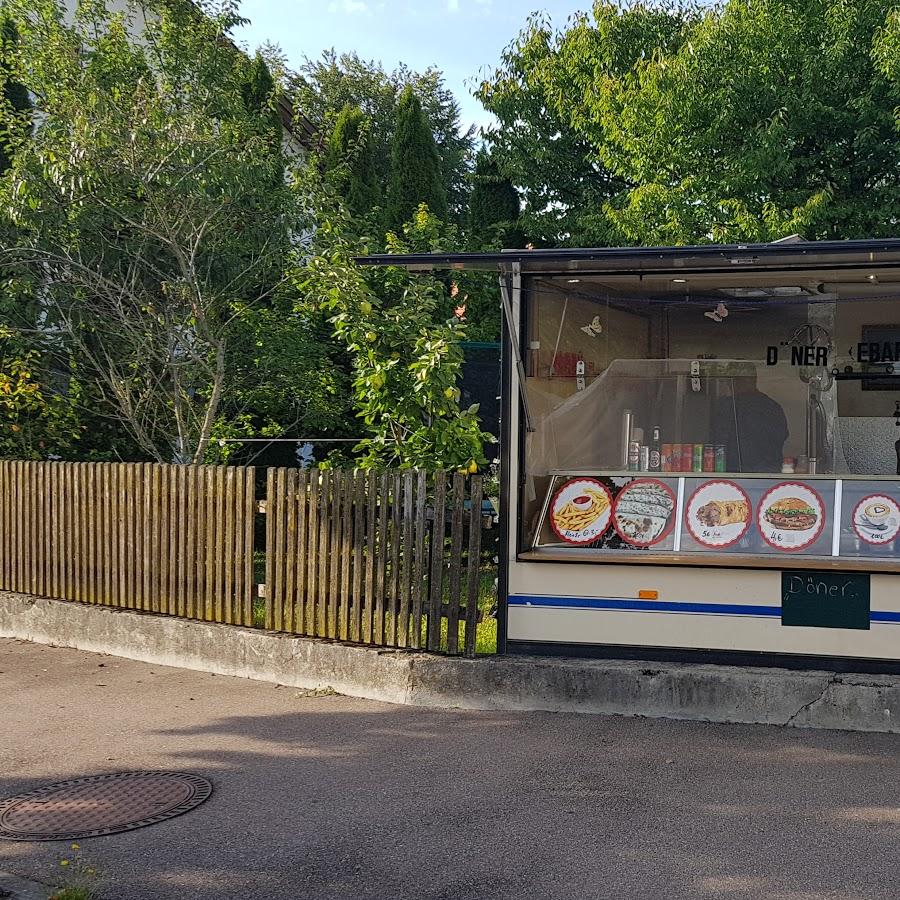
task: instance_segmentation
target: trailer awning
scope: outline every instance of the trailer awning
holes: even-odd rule
[[[523,273],[555,274],[582,273],[638,274],[656,272],[733,272],[745,270],[792,270],[854,268],[873,266],[892,268],[900,265],[900,238],[862,240],[780,242],[761,244],[715,244],[669,247],[564,248],[465,253],[441,253],[379,254],[356,257],[356,263],[366,266],[398,266],[414,271],[463,270],[503,271],[517,263]]]

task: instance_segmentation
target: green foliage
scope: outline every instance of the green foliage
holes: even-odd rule
[[[347,105],[341,111],[329,138],[325,162],[327,170],[332,173],[338,190],[351,214],[358,219],[375,224],[379,222],[380,193],[370,135],[370,123],[360,108]]]
[[[18,51],[18,32],[12,19],[4,13],[0,12],[0,175],[10,166],[10,155],[30,131],[32,106],[27,89],[13,77],[12,73],[16,67],[15,56]]]
[[[42,354],[18,333],[5,326],[0,326],[0,458],[45,459],[67,454],[79,436],[78,421],[74,411],[74,397],[49,390],[45,385],[50,379],[50,374],[43,366]]]
[[[360,108],[367,120],[367,145],[372,158],[377,184],[387,185],[391,171],[391,144],[397,125],[399,99],[406,87],[411,87],[421,103],[439,154],[441,178],[448,205],[448,219],[461,224],[465,219],[469,187],[468,180],[474,143],[474,127],[465,129],[461,126],[459,105],[451,92],[444,86],[442,73],[431,68],[420,74],[403,67],[388,73],[377,63],[360,59],[355,53],[339,55],[327,50],[320,59],[306,62],[291,84],[293,94],[299,107],[328,133],[334,128],[338,118],[347,106]]]
[[[0,264],[13,280],[41,284],[42,320],[57,337],[51,352],[57,369],[75,381],[97,415],[127,435],[140,458],[199,462],[207,458],[211,437],[258,426],[269,430],[321,426],[340,417],[322,408],[333,401],[340,411],[340,374],[297,316],[276,314],[288,276],[297,251],[294,236],[309,228],[313,214],[285,177],[286,164],[276,123],[277,89],[261,58],[247,59],[227,41],[228,30],[240,21],[229,5],[173,3],[168,0],[134,0],[127,11],[135,28],[145,9],[154,26],[132,34],[123,16],[106,16],[98,3],[83,1],[71,28],[62,23],[56,0],[6,0],[5,7],[19,29],[20,49],[12,75],[37,95],[43,120],[33,139],[23,145],[0,183],[0,213],[17,229],[14,245],[0,248]]]
[[[566,176],[549,169],[535,196],[560,200],[561,238],[593,234],[597,243],[675,244],[700,241],[768,241],[796,231],[809,238],[850,238],[893,234],[900,186],[900,152],[894,112],[900,102],[896,72],[896,11],[885,0],[729,0],[711,8],[595,5],[593,20],[580,15],[559,35],[535,21],[505,55],[503,68],[480,90],[484,101],[501,119],[501,128],[491,135],[500,153],[521,160],[555,126],[560,131],[552,149],[579,148],[567,161],[581,155],[602,187],[591,206],[585,193]],[[523,104],[524,134],[506,135],[517,102]]]
[[[486,109],[494,115],[499,124],[484,130],[491,154],[503,172],[519,190],[522,202],[521,224],[530,241],[537,246],[599,246],[616,242],[602,214],[603,205],[621,190],[623,184],[596,157],[589,142],[569,125],[566,109],[559,110],[549,101],[542,79],[543,69],[554,57],[554,36],[547,20],[533,15],[526,29],[504,52],[498,69],[480,84],[476,95]]]
[[[320,216],[315,255],[297,275],[298,286],[304,296],[330,313],[335,332],[352,362],[354,406],[370,436],[353,449],[361,467],[442,468],[475,470],[486,462],[481,446],[488,437],[479,428],[477,405],[460,410],[458,383],[462,361],[461,341],[465,339],[465,327],[456,317],[436,325],[440,312],[449,303],[445,284],[433,278],[417,278],[400,269],[364,271],[351,262],[356,249],[348,240],[346,213],[335,199],[320,197],[316,207],[323,211],[330,202],[330,211]],[[402,253],[414,246],[435,248],[446,228],[422,204],[404,229],[403,237],[389,236],[391,250]]]
[[[504,176],[496,159],[483,151],[478,154],[472,179],[473,189],[470,197],[469,218],[470,242],[475,249],[512,248],[524,246],[524,236],[519,225],[521,209],[519,194],[509,178]]]
[[[447,204],[440,169],[440,160],[435,143],[421,104],[411,88],[407,87],[402,94],[397,109],[397,123],[391,146],[391,170],[387,195],[386,216],[388,228],[398,230],[411,219],[420,204],[425,204],[440,219],[446,218]]]

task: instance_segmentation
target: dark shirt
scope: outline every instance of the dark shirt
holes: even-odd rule
[[[713,429],[716,443],[726,445],[727,470],[734,472],[781,472],[784,445],[788,436],[787,420],[783,409],[779,403],[764,393],[755,390],[736,394],[719,400],[714,409]]]

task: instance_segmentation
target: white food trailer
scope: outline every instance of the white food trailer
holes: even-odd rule
[[[405,266],[411,270],[478,269],[499,272],[504,315],[502,458],[501,651],[879,670],[900,669],[900,240],[881,240],[646,248],[541,250],[365,257],[362,264]]]

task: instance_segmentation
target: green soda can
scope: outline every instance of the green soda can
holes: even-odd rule
[[[723,445],[715,445],[715,472],[724,472],[727,470],[726,457],[726,447]]]
[[[704,444],[694,444],[693,449],[693,464],[692,468],[693,472],[703,472],[703,462]]]

